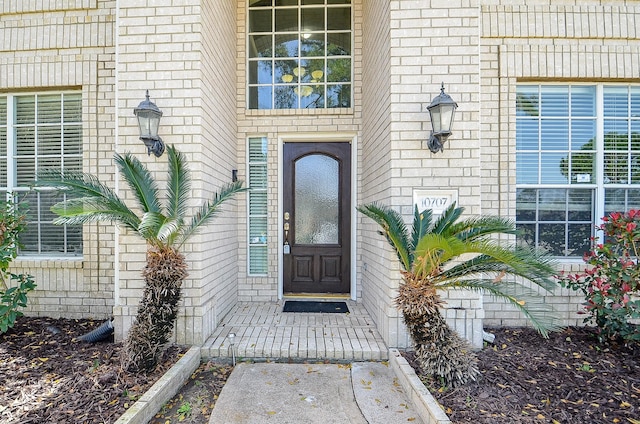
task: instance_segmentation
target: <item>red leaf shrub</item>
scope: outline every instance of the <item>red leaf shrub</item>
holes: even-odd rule
[[[640,270],[639,254],[640,244],[640,210],[631,210],[626,213],[615,212],[603,218],[603,224],[598,227],[604,233],[604,242],[600,243],[594,237],[592,249],[584,255],[584,261],[589,265],[584,272],[575,274],[562,274],[559,278],[561,285],[582,292],[585,298],[585,311],[588,315],[584,322],[590,324],[595,324],[599,329],[600,342],[640,340],[640,328],[633,321],[640,318],[640,296]]]

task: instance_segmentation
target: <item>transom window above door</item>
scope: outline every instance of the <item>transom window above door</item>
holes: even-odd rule
[[[248,21],[248,64],[247,69],[248,91],[248,109],[256,109],[351,108],[352,86],[352,11],[351,0],[249,0]]]

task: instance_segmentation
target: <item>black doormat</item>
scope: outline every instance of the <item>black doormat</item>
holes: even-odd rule
[[[337,302],[302,301],[285,301],[283,312],[321,313],[349,313],[349,311],[346,302],[341,301]]]

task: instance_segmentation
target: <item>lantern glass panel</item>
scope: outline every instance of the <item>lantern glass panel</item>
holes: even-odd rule
[[[431,117],[432,124],[434,133],[439,134],[450,133],[454,114],[455,110],[455,105],[451,104],[441,104],[429,110]]]
[[[152,111],[138,111],[138,117],[140,132],[140,138],[157,139],[160,116]]]
[[[452,125],[455,109],[454,105],[443,105],[441,108],[441,131],[444,133],[450,133]]]

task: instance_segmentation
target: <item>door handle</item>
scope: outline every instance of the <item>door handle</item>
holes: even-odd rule
[[[283,226],[284,232],[284,237],[283,254],[288,255],[290,254],[290,245],[288,239],[288,235],[290,227],[290,223],[288,222],[290,218],[290,216],[289,212],[285,212],[284,217],[285,222]]]
[[[290,214],[289,212],[285,212],[284,215],[284,221],[285,221],[283,226],[284,234],[285,244],[289,244],[288,239],[288,235],[290,228],[290,224],[289,222],[290,218]]]

